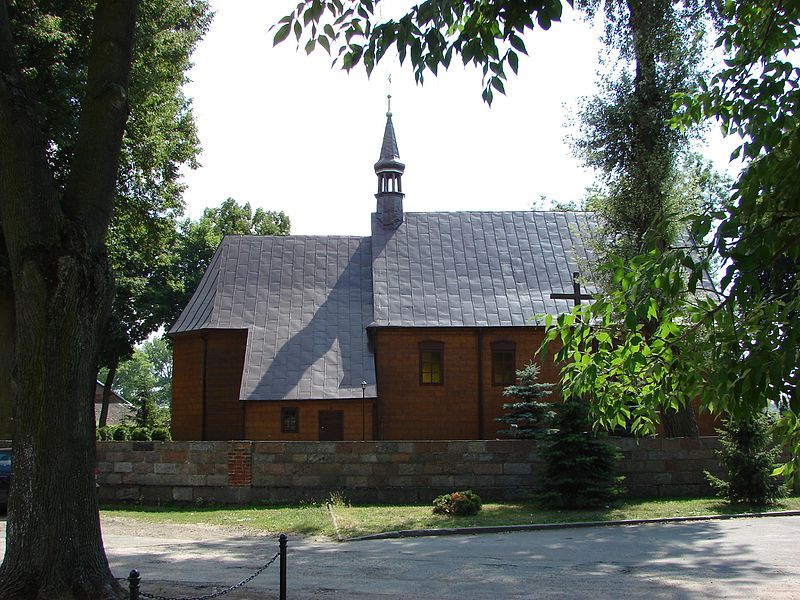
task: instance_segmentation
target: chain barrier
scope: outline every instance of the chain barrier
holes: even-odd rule
[[[135,569],[131,571],[128,579],[129,583],[130,600],[138,600],[142,599],[157,600],[211,600],[222,596],[238,589],[250,582],[262,573],[280,557],[280,596],[281,600],[285,600],[286,596],[286,545],[287,539],[285,535],[280,535],[280,550],[265,564],[248,577],[236,584],[214,593],[206,595],[194,597],[174,597],[154,595],[138,590],[141,580],[139,572]]]

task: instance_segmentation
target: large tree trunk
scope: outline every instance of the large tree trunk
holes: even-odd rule
[[[84,400],[92,393],[92,378],[100,321],[107,312],[111,289],[107,266],[100,256],[77,257],[61,255],[53,263],[49,257],[41,263],[31,261],[25,266],[26,278],[15,286],[18,297],[35,298],[37,302],[17,303],[17,415],[13,461],[15,475],[10,496],[6,558],[0,571],[0,598],[116,597],[119,590],[110,572],[102,546],[94,478],[95,452],[93,407]],[[58,270],[57,280],[50,285],[45,274]]]
[[[86,91],[70,174],[64,193],[57,190],[46,159],[46,143],[38,126],[31,99],[26,94],[16,59],[5,0],[0,0],[0,221],[4,243],[0,251],[11,275],[15,321],[15,350],[12,387],[16,419],[13,453],[14,476],[9,499],[6,553],[0,572],[0,599],[120,599],[124,594],[110,572],[102,543],[94,478],[95,444],[93,404],[86,402],[92,392],[100,332],[110,311],[113,289],[104,246],[112,208],[122,134],[127,116],[127,93],[136,5],[135,0],[100,0],[97,4]]]

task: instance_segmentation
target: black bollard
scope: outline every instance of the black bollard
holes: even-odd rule
[[[279,538],[280,560],[280,592],[279,596],[280,600],[286,600],[286,567],[287,545],[287,537],[285,534],[281,534]]]
[[[129,582],[129,596],[130,600],[140,600],[139,591],[140,581],[141,581],[139,572],[135,569],[130,571],[128,580]]]

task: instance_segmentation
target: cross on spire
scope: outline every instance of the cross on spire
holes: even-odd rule
[[[387,77],[388,82],[387,87],[387,110],[386,117],[392,117],[391,106],[391,73]]]
[[[551,293],[549,298],[553,299],[572,300],[575,305],[581,305],[582,300],[588,300],[592,299],[592,295],[584,293],[581,293],[581,288],[579,280],[580,272],[573,272],[572,276],[573,286],[573,293]]]

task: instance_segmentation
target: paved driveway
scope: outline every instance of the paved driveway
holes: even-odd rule
[[[288,563],[289,598],[464,599],[565,598],[739,598],[800,599],[800,517],[770,518],[558,530],[499,534],[338,543],[318,543],[290,538]],[[144,574],[143,591],[196,596],[220,589],[208,583],[232,583],[244,578],[278,550],[275,538],[218,536],[202,540],[146,538],[108,533],[104,536],[112,570],[122,577],[134,566]],[[277,563],[240,592],[225,597],[231,599],[275,598],[278,574]]]

